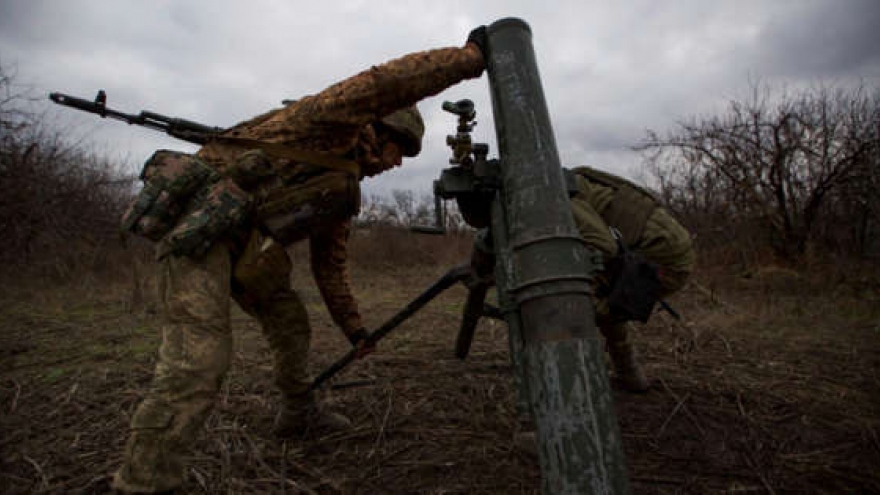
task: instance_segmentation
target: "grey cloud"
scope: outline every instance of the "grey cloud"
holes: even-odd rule
[[[340,79],[407,52],[462,43],[471,28],[506,16],[522,17],[530,26],[560,153],[566,164],[593,163],[624,174],[638,159],[628,148],[649,128],[660,131],[687,115],[711,113],[726,99],[742,94],[751,77],[785,76],[803,83],[821,77],[879,74],[874,26],[880,25],[878,3],[871,0],[815,0],[776,2],[745,0],[722,2],[633,0],[625,2],[562,0],[552,3],[521,0],[465,0],[397,2],[390,0],[339,2],[291,2],[215,0],[158,3],[127,0],[0,0],[0,64],[16,63],[21,82],[35,84],[40,91],[59,90],[90,98],[99,87],[107,90],[112,104],[124,111],[147,109],[224,127],[278,105],[281,100],[315,92]],[[442,100],[474,99],[479,113],[475,139],[488,142],[497,154],[486,76],[454,87],[419,104],[428,124],[423,154],[396,171],[366,182],[366,193],[402,188],[426,191],[449,159],[444,137],[453,130],[454,119],[440,110]],[[185,149],[183,143],[143,130],[81,116],[101,148],[114,148],[137,165],[158,147]]]
[[[813,9],[790,12],[782,10],[763,28],[757,47],[764,58],[763,68],[769,73],[777,73],[781,75],[805,77],[829,77],[856,74],[863,69],[870,68],[877,70],[880,66],[880,2],[873,0],[845,0],[834,2],[812,2]]]

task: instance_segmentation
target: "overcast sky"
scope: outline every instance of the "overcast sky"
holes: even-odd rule
[[[797,88],[819,85],[880,84],[880,0],[575,1],[523,0],[342,1],[222,0],[0,0],[0,64],[21,84],[31,85],[37,95],[57,91],[92,99],[99,88],[107,91],[109,107],[135,114],[142,109],[225,127],[279,105],[281,100],[315,92],[371,66],[413,51],[463,44],[471,28],[507,17],[519,17],[530,24],[541,77],[563,165],[588,164],[636,177],[640,156],[628,149],[645,136],[646,128],[662,132],[684,117],[722,112],[726,101],[744,96],[754,81]],[[419,104],[428,124],[424,152],[400,169],[365,182],[366,195],[404,188],[426,193],[449,159],[444,136],[453,131],[454,117],[439,110],[442,101],[468,97],[476,101],[479,121],[474,137],[496,148],[486,76],[454,87]],[[157,148],[195,150],[191,145],[151,131],[57,107],[51,109],[61,122],[70,123],[98,150],[126,160],[135,169]]]

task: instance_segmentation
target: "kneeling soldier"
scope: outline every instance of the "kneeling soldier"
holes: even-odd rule
[[[618,378],[625,389],[636,392],[648,390],[649,383],[638,361],[630,337],[632,319],[647,321],[648,314],[634,315],[620,310],[613,297],[613,289],[616,284],[630,283],[647,292],[648,303],[645,307],[649,312],[655,301],[676,292],[684,286],[692,271],[695,257],[690,235],[649,192],[625,179],[587,167],[572,169],[576,178],[577,192],[571,199],[572,212],[576,226],[587,245],[601,252],[604,268],[600,276],[606,281],[605,287],[598,287],[595,302],[598,328],[603,335]],[[622,255],[633,253],[653,265],[647,271],[647,277],[634,280],[620,280],[625,277],[641,277],[631,271],[621,271],[616,263]]]

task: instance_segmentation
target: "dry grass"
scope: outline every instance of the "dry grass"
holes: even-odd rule
[[[705,264],[691,285],[671,301],[686,319],[678,323],[662,313],[636,335],[654,387],[644,395],[614,392],[633,488],[636,493],[880,492],[880,403],[878,399],[880,360],[880,289],[863,275],[787,269],[759,269],[747,277]],[[347,369],[335,383],[368,382],[373,384],[326,391],[323,398],[354,419],[353,430],[329,436],[314,432],[294,441],[279,442],[269,432],[278,397],[272,386],[268,350],[256,324],[237,311],[233,318],[236,342],[235,360],[202,437],[193,447],[186,493],[352,493],[537,493],[541,476],[535,459],[515,448],[516,421],[504,326],[489,321],[481,323],[469,361],[457,361],[451,354],[464,291],[458,286],[437,299],[381,343],[379,352]],[[3,293],[0,335],[0,490],[4,493],[101,493],[108,475],[118,464],[129,418],[148,386],[158,342],[148,282],[141,311],[131,312],[131,286],[124,277],[103,287],[93,280],[65,287],[34,285]],[[467,242],[422,236],[409,244],[423,243],[403,267],[374,266],[377,246],[357,236],[353,280],[369,325],[384,321],[452,264],[465,259]],[[331,324],[303,263],[299,263],[293,279],[311,314],[316,334],[311,367],[317,373],[343,353],[347,343]]]

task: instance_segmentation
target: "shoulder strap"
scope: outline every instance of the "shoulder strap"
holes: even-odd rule
[[[278,143],[273,143],[254,139],[224,136],[219,136],[213,139],[221,143],[225,143],[250,149],[260,149],[272,156],[320,166],[348,173],[357,178],[360,178],[360,167],[355,161],[346,159],[334,154],[316,151],[302,150]]]

